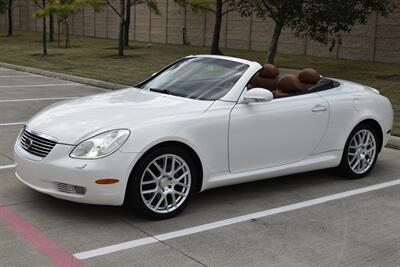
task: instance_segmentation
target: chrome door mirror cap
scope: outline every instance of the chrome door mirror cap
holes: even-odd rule
[[[262,88],[254,88],[249,90],[244,94],[243,99],[243,101],[246,103],[269,102],[273,100],[273,96],[272,92],[266,89]]]

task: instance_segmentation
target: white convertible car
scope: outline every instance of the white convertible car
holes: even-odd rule
[[[325,78],[313,69],[305,69],[297,75],[280,75],[276,67],[231,57],[201,55],[187,57],[173,63],[135,87],[61,102],[44,109],[27,123],[17,139],[15,146],[16,176],[24,183],[35,190],[63,199],[85,203],[111,205],[129,204],[137,211],[148,216],[159,219],[174,216],[184,209],[195,193],[212,188],[319,169],[336,168],[344,175],[350,178],[362,178],[371,171],[383,146],[387,143],[392,127],[393,113],[390,101],[373,88],[347,81]]]

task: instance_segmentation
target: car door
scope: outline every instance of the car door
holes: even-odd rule
[[[329,104],[317,93],[311,93],[307,94],[275,99],[269,102],[255,103],[239,103],[232,109],[230,117],[229,140],[229,157],[230,171],[233,173],[254,170],[287,164],[302,160],[309,156],[317,146],[326,131],[329,118]]]

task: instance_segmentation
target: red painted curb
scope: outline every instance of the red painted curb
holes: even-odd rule
[[[83,267],[84,265],[70,254],[62,247],[55,242],[49,239],[35,227],[29,223],[16,213],[9,209],[4,204],[0,203],[0,222],[4,222],[6,224],[19,236],[25,240],[31,245],[38,251],[45,256],[57,266],[62,267]]]

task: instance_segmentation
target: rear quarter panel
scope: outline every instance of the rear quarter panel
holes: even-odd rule
[[[314,153],[319,153],[327,151],[338,150],[343,150],[347,139],[354,127],[361,122],[368,119],[372,119],[378,122],[381,127],[384,145],[388,139],[387,131],[391,129],[393,120],[393,111],[389,100],[385,97],[376,93],[364,86],[354,83],[346,81],[339,81],[342,85],[336,88],[318,93],[329,102],[330,113],[329,124],[326,134]]]

